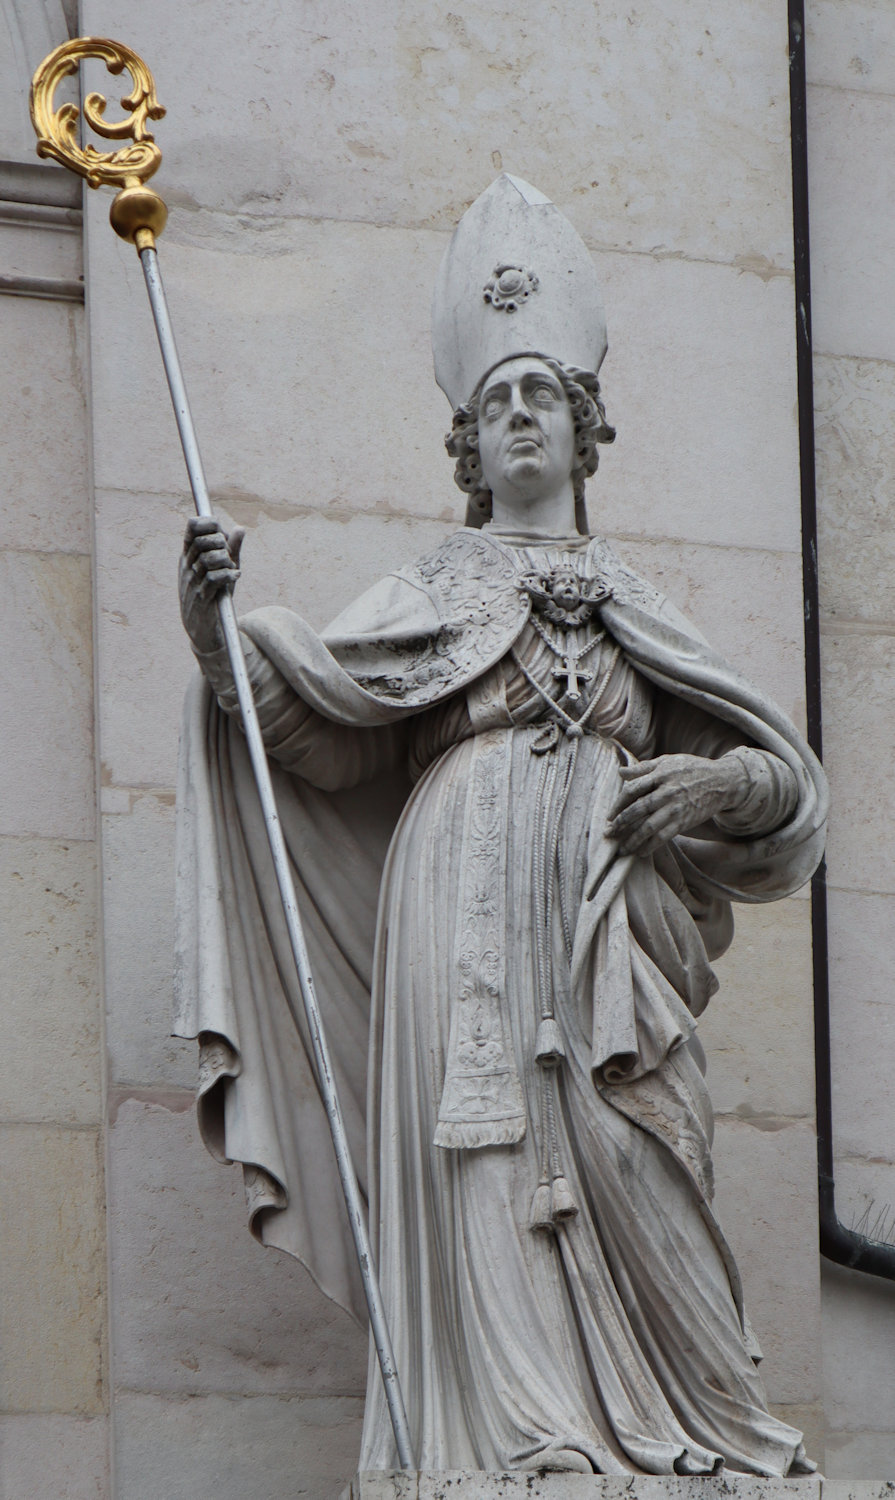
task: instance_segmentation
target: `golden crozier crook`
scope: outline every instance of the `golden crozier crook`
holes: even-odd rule
[[[162,198],[144,184],[161,165],[162,155],[146,123],[164,118],[166,111],[158,102],[153,76],[143,60],[127,46],[104,38],[76,38],[55,49],[39,66],[33,77],[30,93],[31,120],[38,138],[37,155],[52,158],[85,179],[92,189],[104,184],[121,188],[110,206],[110,222],[118,235],[141,250],[153,248],[167,221],[167,207]],[[91,144],[79,145],[76,132],[81,111],[72,102],[53,109],[55,94],[60,82],[77,71],[81,61],[91,57],[102,60],[113,75],[128,71],[134,86],[119,102],[130,113],[121,121],[108,122],[105,117],[107,99],[96,91],[88,94],[83,103],[83,117],[93,131],[109,140],[128,140],[131,144],[103,154]]]

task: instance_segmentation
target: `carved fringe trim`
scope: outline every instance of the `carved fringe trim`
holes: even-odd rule
[[[449,1149],[479,1148],[490,1146],[516,1144],[525,1137],[526,1125],[524,1115],[500,1121],[462,1122],[439,1122],[434,1133],[434,1145]]]

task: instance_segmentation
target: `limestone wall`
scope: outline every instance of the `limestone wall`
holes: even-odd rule
[[[801,723],[804,709],[786,9],[781,0],[660,0],[649,6],[564,0],[523,8],[458,0],[451,11],[388,0],[366,8],[266,0],[223,7],[208,0],[81,0],[80,32],[120,37],[148,59],[169,114],[156,128],[165,159],[158,183],[172,210],[161,257],[213,496],[221,516],[248,527],[238,604],[286,603],[320,625],[367,584],[444,536],[463,515],[442,443],[450,413],[431,376],[428,299],[451,225],[499,169],[516,172],[552,195],[591,245],[603,280],[611,336],[603,390],[619,435],[590,488],[591,522]],[[86,305],[7,297],[7,330],[18,322],[15,375],[4,374],[16,410],[2,560],[19,715],[0,782],[0,857],[10,869],[10,1029],[17,1061],[2,1101],[3,1163],[24,1208],[14,1220],[3,1319],[16,1464],[10,1500],[33,1500],[40,1444],[51,1441],[70,1466],[49,1494],[122,1500],[338,1496],[355,1465],[366,1368],[365,1337],[318,1293],[301,1267],[249,1238],[239,1171],[215,1165],[196,1136],[193,1047],[170,1040],[173,799],[180,698],[192,667],[173,588],[181,533],[191,506],[137,258],[108,229],[106,193],[85,199]],[[877,832],[886,783],[864,784],[887,742],[885,549],[890,393],[886,320],[877,297],[858,315],[849,232],[857,189],[843,140],[887,138],[885,78],[842,59],[886,54],[885,16],[864,6],[813,5],[817,321],[822,500],[827,742],[838,812],[831,849],[838,1120],[845,1222],[871,1196],[888,1201],[893,1119],[881,1064],[892,955],[887,840]],[[740,1261],[774,1408],[804,1426],[829,1473],[875,1478],[892,1471],[891,1289],[824,1273],[828,1389],[824,1406],[817,1241],[809,909],[804,893],[771,909],[745,908],[702,1034],[710,1054],[721,1215]],[[886,280],[885,174],[871,180],[878,218],[870,264]],[[99,815],[101,883],[90,876]],[[879,1093],[872,1123],[862,1113],[871,1087]],[[111,1413],[109,1479],[102,1416]],[[90,947],[100,894],[101,945]],[[98,66],[87,84],[111,92]]]
[[[0,1106],[0,1492],[17,1500],[41,1496],[99,1497],[108,1495],[106,1242],[104,1164],[104,1092],[94,740],[92,561],[79,187],[34,158],[22,79],[68,32],[63,8],[49,3],[3,7],[0,55],[0,306],[2,314],[2,495],[0,499],[0,700],[3,704],[0,764],[0,1004],[2,1011]]]

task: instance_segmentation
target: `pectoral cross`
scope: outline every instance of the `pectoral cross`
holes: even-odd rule
[[[553,668],[553,676],[558,679],[566,678],[565,696],[572,701],[578,700],[581,696],[579,682],[587,682],[592,676],[591,672],[578,667],[579,657],[578,653],[568,652],[562,656],[562,666]]]

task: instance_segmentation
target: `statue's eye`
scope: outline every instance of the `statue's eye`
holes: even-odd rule
[[[503,407],[504,403],[498,395],[488,396],[484,403],[482,410],[486,419],[492,420],[499,415]]]
[[[558,398],[553,388],[545,384],[535,387],[533,393],[534,400],[540,404],[547,405],[554,404]]]

